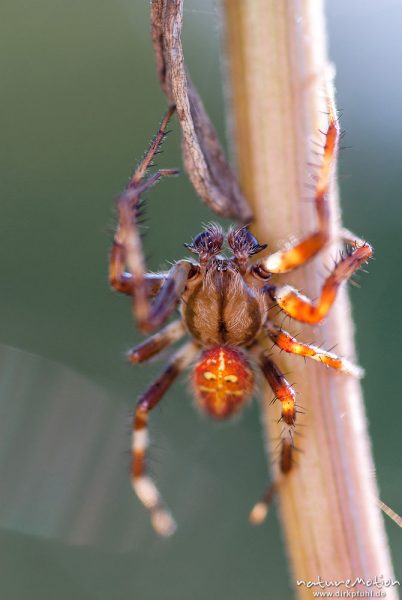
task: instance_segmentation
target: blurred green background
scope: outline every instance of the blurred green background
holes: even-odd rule
[[[246,514],[261,492],[267,473],[256,403],[236,425],[219,428],[195,413],[186,383],[177,384],[152,418],[152,470],[179,523],[178,534],[168,541],[157,539],[141,506],[132,495],[128,479],[130,414],[137,395],[160,368],[157,364],[134,369],[125,364],[124,353],[139,337],[133,324],[128,300],[110,292],[107,282],[107,260],[114,221],[113,199],[122,189],[136,161],[140,158],[164,110],[165,102],[157,82],[148,32],[149,4],[131,0],[1,0],[2,16],[0,25],[1,103],[0,320],[0,533],[1,597],[7,600],[21,599],[64,600],[220,598],[261,600],[269,596],[286,599],[292,597],[280,529],[273,514],[262,528],[251,528]],[[401,151],[402,136],[400,67],[402,6],[396,1],[374,3],[341,1],[327,6],[331,56],[337,67],[338,106],[344,111],[345,144],[353,146],[339,159],[345,225],[373,242],[377,256],[359,290],[352,289],[360,361],[368,373],[363,383],[382,498],[401,513],[400,371],[401,325],[402,184]],[[182,243],[189,240],[212,215],[201,205],[184,176],[161,183],[148,197],[146,250],[152,270],[184,255]],[[184,40],[187,63],[223,140],[224,122],[216,12],[211,0],[186,0]],[[177,125],[158,164],[171,168],[181,164]],[[397,576],[402,577],[402,536],[395,524],[387,523]]]

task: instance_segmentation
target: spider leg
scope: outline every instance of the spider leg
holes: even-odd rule
[[[139,232],[132,214],[130,204],[123,195],[118,201],[119,215],[119,225],[114,242],[114,247],[119,246],[119,252],[124,253],[124,260],[127,264],[132,277],[133,293],[133,308],[134,316],[138,320],[139,328],[144,331],[148,331],[163,323],[163,318],[167,318],[175,308],[176,303],[184,289],[192,266],[189,261],[180,261],[173,266],[168,273],[153,303],[150,303],[148,294],[149,286],[147,282]],[[161,310],[160,300],[166,302],[163,310]],[[112,254],[116,254],[115,250]]]
[[[274,394],[274,399],[280,401],[282,406],[281,415],[281,419],[287,427],[290,433],[292,428],[294,427],[296,417],[295,402],[296,395],[292,387],[278,367],[265,353],[262,353],[260,357],[260,367],[265,378],[268,382]]]
[[[299,321],[311,324],[317,324],[327,315],[336,297],[337,292],[341,283],[349,279],[356,270],[372,256],[372,247],[366,242],[361,244],[356,243],[353,249],[337,263],[331,274],[326,279],[323,286],[318,300],[314,302],[289,285],[278,287],[271,286],[269,292],[271,296],[285,313],[291,317]]]
[[[260,500],[255,504],[250,513],[249,520],[254,525],[261,524],[265,519],[273,499],[278,491],[284,476],[292,470],[294,463],[293,456],[295,448],[293,440],[291,427],[295,426],[295,395],[293,389],[275,364],[263,353],[260,359],[260,367],[275,395],[275,399],[282,401],[282,419],[289,427],[289,435],[284,436],[282,431],[279,467],[282,477],[270,483],[267,487]],[[354,375],[357,375],[352,371],[360,369],[348,363],[345,369],[345,361],[310,345],[297,342],[292,336],[275,325],[268,322],[267,329],[271,338],[281,348],[288,352],[304,355],[323,362],[334,368],[338,368]],[[402,517],[379,499],[375,499],[379,508],[399,526],[402,527]],[[325,360],[309,353],[313,350],[325,355]],[[334,360],[342,362],[344,367],[337,366]]]
[[[110,285],[115,291],[132,296],[135,290],[133,275],[125,270],[125,253],[123,247],[114,244],[111,251],[109,267],[109,281]],[[169,272],[162,272],[160,273],[145,273],[144,276],[147,297],[152,298],[154,297],[162,286]]]
[[[144,331],[150,331],[163,324],[173,312],[185,289],[189,278],[194,271],[195,267],[192,263],[186,260],[181,260],[173,265],[163,285],[153,301],[152,305],[147,305],[149,308],[147,319],[143,321],[139,321],[140,328]]]
[[[152,160],[157,153],[167,133],[167,128],[169,121],[176,109],[174,105],[171,105],[164,116],[159,128],[150,145],[145,155],[136,168],[131,178],[129,186],[137,186],[144,177],[147,171],[152,165]]]
[[[292,469],[293,463],[293,452],[294,446],[292,433],[295,423],[296,416],[295,403],[295,393],[291,386],[275,363],[263,352],[260,357],[260,367],[274,394],[274,399],[279,400],[282,404],[282,410],[281,417],[287,428],[282,432],[281,441],[281,450],[279,463],[279,467],[282,474],[288,473]],[[267,514],[269,505],[277,491],[278,487],[278,482],[274,481],[267,488],[262,497],[252,509],[249,516],[250,521],[254,524],[258,524],[263,522]]]
[[[328,99],[329,115],[329,122],[326,137],[322,162],[316,183],[314,200],[318,223],[318,227],[316,231],[286,250],[278,251],[262,260],[261,265],[267,271],[273,273],[284,273],[301,266],[315,256],[328,242],[330,237],[329,224],[329,217],[328,194],[338,148],[339,134],[339,125],[336,116],[334,107],[331,98]]]
[[[133,364],[141,363],[149,359],[159,353],[169,345],[172,344],[181,338],[185,332],[185,328],[183,322],[180,320],[176,320],[166,326],[157,333],[145,340],[128,351],[127,356],[129,361]]]
[[[259,525],[265,520],[271,503],[277,492],[279,487],[279,481],[273,481],[268,486],[259,501],[254,506],[250,512],[249,517],[250,522],[254,525]],[[290,438],[285,438],[281,440],[281,447],[279,463],[279,467],[282,474],[285,475],[293,468],[293,453],[294,447]]]
[[[347,360],[339,357],[333,353],[325,351],[320,348],[310,344],[300,342],[292,335],[271,322],[267,322],[265,328],[270,338],[278,347],[286,352],[310,358],[320,362],[332,368],[357,377],[362,377],[364,373],[360,367],[353,364]]]
[[[132,486],[138,497],[151,514],[151,521],[154,528],[160,535],[167,536],[173,533],[176,526],[173,518],[168,510],[164,505],[156,485],[147,473],[145,458],[149,444],[148,427],[148,414],[158,403],[177,377],[189,364],[199,349],[190,341],[177,351],[171,358],[166,367],[142,395],[138,399],[133,421],[132,462]]]
[[[134,315],[138,321],[140,329],[144,331],[150,331],[162,323],[173,311],[179,298],[185,287],[188,275],[192,268],[191,262],[181,261],[172,267],[167,275],[161,274],[161,278],[146,274],[145,261],[143,254],[141,239],[137,222],[139,217],[141,195],[164,176],[178,174],[177,170],[159,170],[144,180],[145,175],[166,134],[167,124],[174,110],[172,107],[165,116],[156,135],[144,157],[135,170],[126,189],[117,200],[118,224],[114,238],[110,259],[109,278],[112,286],[120,291],[132,295]],[[155,290],[157,294],[154,304],[150,302],[150,297]]]

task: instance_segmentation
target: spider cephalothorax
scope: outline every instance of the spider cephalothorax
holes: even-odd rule
[[[222,247],[224,239],[223,231],[219,226],[213,225],[208,227],[187,247],[199,256],[200,263],[198,267],[194,266],[192,278],[188,282],[182,296],[182,315],[187,328],[195,340],[204,346],[215,344],[224,344],[236,346],[249,345],[256,337],[264,322],[266,310],[266,299],[263,288],[269,275],[264,279],[249,262],[249,257],[263,249],[245,227],[229,231],[228,242],[235,255],[229,259],[218,254]]]
[[[191,339],[172,354],[165,369],[138,399],[133,423],[132,470],[133,488],[144,505],[150,510],[152,522],[156,530],[163,535],[173,533],[175,526],[173,519],[163,503],[157,488],[147,473],[145,458],[148,445],[148,416],[180,373],[193,364],[192,385],[199,407],[214,419],[221,420],[236,414],[251,399],[255,386],[254,368],[259,369],[281,406],[280,418],[283,424],[279,469],[285,474],[292,469],[293,431],[296,421],[295,392],[265,349],[267,339],[284,351],[310,358],[350,375],[360,376],[361,370],[346,360],[311,344],[301,343],[271,320],[269,310],[275,304],[285,315],[302,322],[314,324],[324,319],[335,299],[338,289],[372,254],[371,246],[345,231],[344,237],[350,246],[325,281],[318,299],[314,302],[289,285],[271,285],[271,273],[281,274],[303,265],[319,252],[330,240],[327,194],[339,136],[337,121],[330,106],[329,122],[320,170],[315,191],[317,229],[300,241],[270,255],[258,254],[266,249],[266,244],[260,244],[245,225],[231,228],[226,236],[219,225],[209,225],[186,246],[198,260],[180,260],[166,272],[155,274],[146,273],[137,221],[141,194],[163,176],[177,174],[176,170],[160,170],[144,179],[147,170],[165,135],[166,127],[173,110],[168,111],[146,155],[135,171],[125,191],[117,200],[118,223],[110,258],[110,282],[115,289],[132,297],[134,315],[143,333],[153,331],[165,323],[179,304],[180,318],[171,322],[129,352],[128,357],[132,363],[144,362],[187,334]],[[275,481],[250,514],[253,522],[262,521],[276,485]],[[226,238],[230,256],[220,255]],[[253,357],[253,369],[249,355]]]

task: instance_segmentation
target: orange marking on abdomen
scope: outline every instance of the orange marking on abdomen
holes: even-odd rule
[[[239,349],[219,345],[206,350],[202,354],[200,359],[194,368],[192,376],[193,389],[199,406],[214,419],[225,419],[238,412],[251,397],[254,385],[254,375],[248,359]]]

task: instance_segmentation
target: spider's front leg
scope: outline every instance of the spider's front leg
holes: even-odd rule
[[[327,315],[335,300],[339,288],[341,284],[349,279],[358,268],[372,257],[372,247],[366,242],[355,242],[354,248],[350,248],[349,252],[338,262],[332,272],[325,281],[318,299],[315,303],[290,285],[280,286],[281,287],[270,286],[269,293],[273,300],[275,300],[284,313],[299,321],[311,324],[317,324]]]
[[[134,280],[132,274],[125,270],[126,263],[124,246],[120,245],[114,240],[109,260],[109,280],[110,286],[116,291],[131,296],[134,294]],[[169,272],[161,272],[159,273],[144,273],[147,298],[154,298],[162,286]]]
[[[171,358],[167,366],[156,379],[138,399],[133,422],[132,457],[132,484],[134,490],[141,501],[151,514],[151,521],[154,528],[160,535],[167,536],[172,534],[176,527],[173,517],[164,505],[156,485],[147,473],[146,464],[146,452],[149,446],[148,423],[148,414],[159,402],[177,377],[190,363],[198,351],[197,346],[190,341],[177,351]]]
[[[165,116],[157,133],[143,159],[137,167],[125,191],[117,200],[118,224],[114,239],[110,257],[109,278],[111,285],[119,291],[132,295],[134,315],[142,331],[151,331],[163,323],[173,311],[186,285],[188,277],[193,267],[189,261],[178,261],[169,272],[157,275],[147,274],[138,225],[141,195],[156,183],[163,176],[175,175],[179,172],[173,169],[167,170],[159,170],[144,180],[145,175],[166,134],[166,129],[169,119],[175,108],[171,108]],[[149,298],[156,295],[152,303]]]
[[[311,259],[330,241],[330,229],[328,196],[332,173],[334,168],[338,148],[339,136],[339,126],[332,101],[328,97],[329,121],[322,160],[315,189],[314,201],[318,224],[317,230],[299,242],[292,245],[289,249],[278,251],[262,260],[261,265],[268,273],[284,273],[303,265]]]

